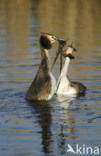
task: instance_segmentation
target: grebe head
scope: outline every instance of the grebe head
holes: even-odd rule
[[[54,35],[47,33],[41,33],[40,40],[40,44],[42,47],[46,49],[50,49],[51,48],[53,43],[58,40],[57,37],[54,36]]]
[[[68,45],[66,49],[62,51],[62,55],[65,57],[69,57],[70,59],[74,59],[75,57],[74,53],[77,52],[76,48],[75,48],[71,45],[69,45],[69,47]]]

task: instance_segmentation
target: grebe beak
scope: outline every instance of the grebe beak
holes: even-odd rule
[[[66,45],[67,40],[62,39],[58,38],[57,37],[57,41],[58,41],[60,46],[62,46]]]

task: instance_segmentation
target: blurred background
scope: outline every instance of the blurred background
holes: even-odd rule
[[[0,155],[9,156],[19,155],[30,156],[34,155],[37,156],[67,155],[66,153],[67,143],[76,144],[88,144],[94,146],[101,146],[101,127],[100,123],[101,117],[101,44],[101,0],[91,0],[87,1],[79,0],[78,1],[74,0],[43,0],[15,0],[17,1],[9,0],[0,0]],[[87,86],[87,91],[86,96],[78,99],[70,99],[64,102],[60,102],[54,97],[53,101],[48,103],[28,103],[24,98],[25,94],[37,71],[40,63],[40,51],[39,40],[40,32],[47,32],[55,34],[57,36],[67,39],[74,40],[74,45],[78,52],[75,60],[71,64],[69,71],[70,78],[73,80],[79,81]],[[53,72],[56,78],[58,78],[59,72],[59,61],[58,59]],[[54,45],[49,54],[52,61],[54,58],[57,45]]]

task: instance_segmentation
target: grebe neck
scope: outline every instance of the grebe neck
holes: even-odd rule
[[[41,48],[41,56],[42,64],[46,66],[48,69],[49,71],[51,69],[50,64],[50,60],[48,50],[42,47]]]
[[[68,69],[69,69],[70,59],[69,57],[66,57],[65,62],[60,75],[61,77],[67,75]]]

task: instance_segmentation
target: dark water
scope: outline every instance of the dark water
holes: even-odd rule
[[[67,149],[67,144],[71,144],[74,148],[76,144],[94,147],[96,146],[100,148],[100,152],[99,156],[101,155],[101,82],[101,4],[100,0],[79,1],[67,0],[62,1],[60,0],[44,0],[44,2],[40,0],[18,0],[14,1],[0,0],[0,156],[48,156],[73,155],[70,153],[66,153]],[[76,59],[71,64],[69,73],[72,80],[80,81],[88,87],[86,96],[78,99],[69,99],[60,103],[55,97],[50,102],[32,103],[28,103],[24,98],[25,94],[37,71],[40,61],[39,35],[41,31],[44,32],[49,32],[61,37],[75,40],[75,47],[79,50]],[[59,74],[59,59],[54,67],[54,74],[57,78]],[[55,58],[56,44],[50,54],[51,59]]]

